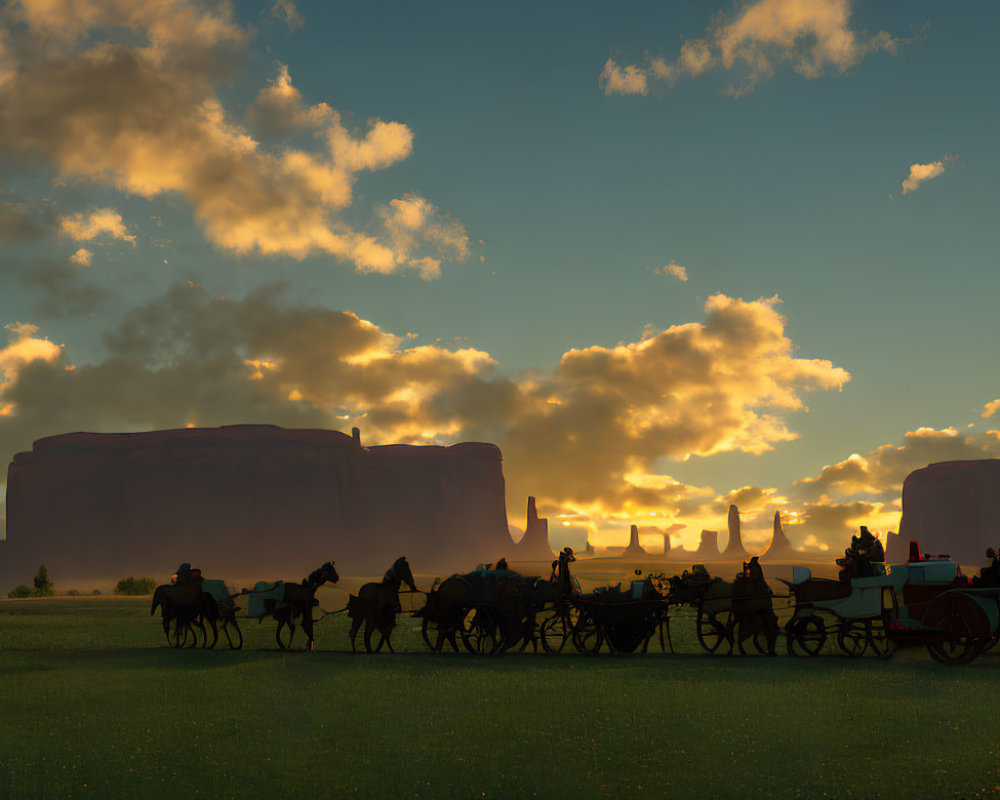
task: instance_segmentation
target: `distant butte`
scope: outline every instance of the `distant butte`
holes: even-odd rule
[[[747,557],[747,553],[742,544],[740,517],[738,507],[734,504],[730,504],[728,512],[728,525],[729,537],[726,549],[722,554],[724,559],[743,559]]]
[[[772,540],[761,556],[761,559],[771,561],[788,560],[802,557],[802,553],[797,553],[792,547],[783,530],[781,523],[780,512],[776,511],[774,515]]]
[[[622,558],[633,558],[639,556],[645,556],[646,552],[641,546],[639,542],[638,525],[632,524],[630,530],[630,540],[629,544],[621,554]]]
[[[526,525],[524,536],[512,549],[513,559],[520,561],[540,561],[549,562],[554,558],[554,554],[550,547],[548,535],[548,519],[538,517],[535,496],[529,496],[527,504]]]
[[[891,562],[906,561],[909,541],[916,540],[925,554],[947,553],[961,564],[978,566],[984,563],[986,548],[1000,549],[1000,459],[986,459],[934,463],[910,473],[904,481],[902,493],[902,514],[898,536],[887,537],[887,559]]]
[[[335,560],[342,575],[380,575],[395,558],[406,555],[416,572],[455,568],[512,555],[515,548],[508,531],[501,452],[491,443],[461,443],[449,447],[398,445],[363,447],[357,428],[351,435],[320,429],[288,429],[267,425],[232,426],[118,434],[74,433],[38,440],[31,451],[17,454],[9,466],[7,481],[7,540],[0,543],[0,590],[28,580],[42,563],[58,585],[86,584],[87,578],[166,577],[184,560],[217,577],[299,579],[326,560]]]

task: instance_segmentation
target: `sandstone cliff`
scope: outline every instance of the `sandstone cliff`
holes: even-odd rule
[[[923,552],[933,554],[948,553],[961,564],[980,565],[985,562],[985,552],[988,547],[1000,548],[1000,459],[935,463],[911,473],[904,481],[902,497],[902,517],[898,536],[889,537],[887,559],[891,562],[906,561],[910,539],[918,541]]]
[[[513,553],[512,560],[525,561],[543,561],[547,563],[555,557],[549,543],[547,518],[538,518],[535,496],[528,496],[525,533],[521,540],[506,551]]]
[[[630,540],[629,544],[622,553],[620,557],[627,558],[632,558],[646,555],[645,549],[639,544],[639,536],[638,525],[632,524],[630,530]]]
[[[417,572],[460,567],[512,554],[513,546],[507,527],[501,452],[493,444],[463,443],[448,447],[396,445],[363,448],[356,428],[353,436],[326,430],[293,430],[267,425],[243,425],[209,429],[186,429],[127,434],[75,433],[38,440],[31,451],[17,454],[7,470],[7,541],[0,543],[0,588],[27,581],[42,562],[58,584],[85,583],[89,577],[169,576],[180,562],[190,561],[213,577],[299,579],[324,561],[334,559],[341,574],[381,574],[394,559],[405,554]]]

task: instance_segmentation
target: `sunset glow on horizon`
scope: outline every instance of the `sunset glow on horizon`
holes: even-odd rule
[[[996,103],[983,96],[1000,58],[988,37],[997,8],[958,9],[926,2],[867,5],[847,0],[755,0],[733,5],[513,3],[490,7],[384,2],[345,7],[302,0],[220,3],[195,0],[23,0],[0,9],[0,248],[0,449],[8,461],[39,438],[75,431],[117,432],[257,423],[361,431],[363,444],[493,442],[503,451],[510,526],[523,530],[527,495],[535,495],[553,541],[624,547],[634,523],[644,546],[696,548],[702,530],[717,530],[724,547],[728,507],[739,506],[748,551],[766,547],[777,511],[794,547],[837,554],[862,523],[884,534],[899,529],[901,483],[909,472],[938,461],[1000,457],[1000,387],[994,373],[1000,272],[995,267]]]

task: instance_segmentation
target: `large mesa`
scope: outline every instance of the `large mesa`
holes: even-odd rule
[[[514,550],[508,531],[501,452],[493,444],[463,443],[450,446],[362,446],[357,428],[351,436],[330,430],[288,429],[267,425],[240,425],[121,434],[76,433],[40,439],[31,451],[17,454],[7,470],[7,541],[0,543],[0,581],[21,582],[43,562],[60,581],[167,575],[182,561],[196,562],[205,571],[228,578],[299,578],[322,562],[333,559],[344,574],[377,574],[402,554],[419,570],[429,571],[495,559]]]

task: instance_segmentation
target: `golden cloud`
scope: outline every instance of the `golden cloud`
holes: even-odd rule
[[[946,164],[957,157],[951,155],[947,155],[941,159],[925,164],[914,163],[910,166],[908,176],[902,183],[902,191],[904,195],[915,191],[925,182],[939,176],[944,173]]]
[[[22,47],[3,50],[11,66],[0,81],[0,147],[12,153],[44,156],[67,178],[86,179],[147,198],[176,194],[189,202],[208,239],[217,247],[240,254],[279,255],[300,259],[323,254],[351,262],[359,271],[394,272],[408,266],[427,278],[437,274],[442,259],[462,259],[468,254],[468,238],[460,224],[431,218],[404,252],[393,248],[393,234],[358,233],[338,215],[353,203],[353,186],[360,172],[385,169],[411,155],[413,134],[405,124],[372,119],[359,131],[347,129],[337,111],[322,103],[307,108],[284,64],[248,112],[248,122],[256,132],[276,136],[308,127],[316,133],[317,148],[310,150],[280,145],[267,149],[251,132],[231,119],[214,90],[215,83],[230,79],[250,36],[233,20],[228,4],[210,7],[196,1],[128,2],[123,0],[28,0],[4,12],[1,42],[15,27]],[[102,232],[116,235],[112,217],[93,219],[78,215],[64,220],[63,232],[82,240]]]
[[[655,79],[671,86],[682,76],[697,77],[716,65],[728,70],[743,68],[746,76],[738,83],[727,86],[724,91],[731,96],[745,95],[773,75],[778,64],[786,63],[806,79],[815,79],[831,71],[841,74],[854,67],[868,54],[878,51],[896,52],[904,42],[883,31],[872,36],[850,29],[850,0],[760,0],[746,6],[730,20],[721,14],[709,28],[705,39],[688,40],[683,43],[677,61],[672,63],[661,57],[647,57],[645,63],[621,66],[613,59],[608,59],[601,73],[600,84],[606,94],[648,94],[650,81]]]

